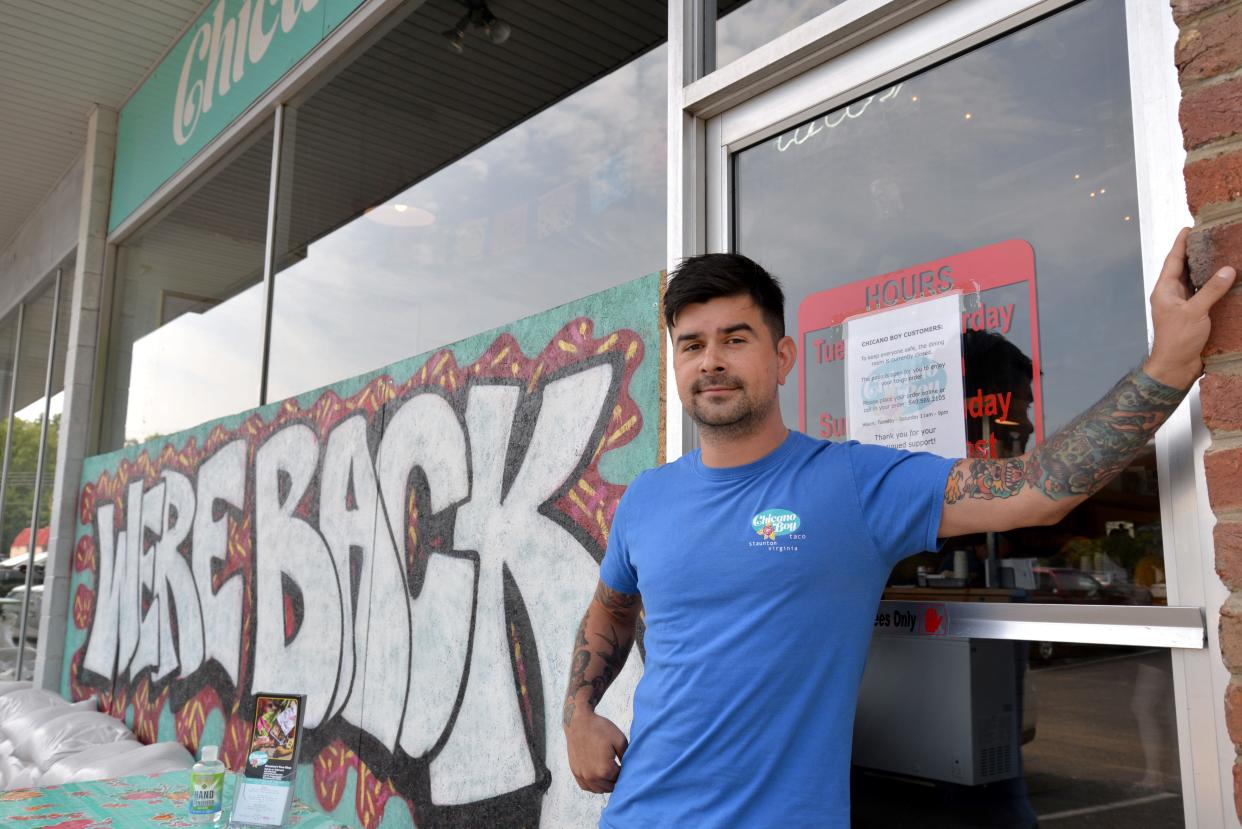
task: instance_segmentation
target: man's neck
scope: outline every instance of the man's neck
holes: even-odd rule
[[[788,436],[789,431],[781,419],[777,410],[774,417],[767,418],[761,427],[743,436],[731,435],[717,435],[708,429],[701,429],[701,460],[706,467],[723,468],[740,466],[762,459],[780,446]]]

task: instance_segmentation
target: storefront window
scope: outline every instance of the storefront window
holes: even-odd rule
[[[13,434],[9,444],[8,473],[0,535],[1,558],[21,564],[0,569],[0,593],[25,580],[22,576],[33,553],[36,570],[35,584],[42,584],[42,564],[47,545],[56,468],[56,451],[60,421],[65,360],[71,309],[72,270],[64,269],[53,367],[50,402],[45,395],[49,349],[55,305],[55,285],[50,284],[34,297],[26,301],[22,318],[20,354],[17,361],[17,382],[13,410]],[[0,418],[0,446],[4,446],[13,359],[17,335],[17,314],[0,329],[0,358],[7,362],[3,375],[3,414]],[[35,538],[30,538],[45,404],[48,424],[40,490],[40,501]],[[37,632],[28,631],[32,644]]]
[[[783,281],[787,297],[786,327],[799,345],[799,363],[780,400],[786,422],[818,437],[843,441],[852,435],[846,371],[850,350],[867,344],[848,337],[844,319],[960,291],[947,317],[962,327],[962,413],[966,455],[1007,458],[1031,450],[1087,408],[1147,355],[1147,329],[1132,126],[1124,0],[1087,0],[740,151],[733,156],[732,248],[756,259]],[[957,602],[1036,603],[1055,605],[1165,605],[1166,572],[1154,448],[1150,446],[1118,477],[1057,525],[949,539],[941,550],[909,558],[895,568],[881,606],[856,718],[854,812],[855,826],[1085,826],[1137,820],[1151,826],[1182,826],[1183,817],[1169,651],[935,636]]]
[[[715,28],[715,63],[706,67],[707,71],[726,66],[746,54],[834,7],[846,0],[718,0],[716,7],[718,16]]]
[[[359,374],[662,268],[665,256],[666,76],[664,3],[561,5],[555,16],[524,4],[492,2],[489,9],[508,29],[467,27],[459,39],[452,33],[464,9],[453,1],[426,2],[308,99],[287,107],[280,217],[268,400],[276,400]]]
[[[15,310],[0,326],[0,451],[3,451],[5,435],[8,427],[8,417],[13,375],[17,367],[18,314]],[[0,520],[0,559],[6,559],[10,556],[14,540],[24,520],[18,517],[22,511],[19,507],[10,509],[7,499]],[[24,433],[21,440],[14,440],[9,449],[9,471],[10,479],[26,477],[25,467],[29,467],[28,456],[33,456]],[[6,593],[18,580],[4,573],[0,578],[0,593]],[[30,511],[29,498],[25,497],[25,527],[29,527]],[[24,425],[15,431],[24,432]],[[28,473],[32,479],[33,470]],[[18,493],[15,498],[23,498]],[[35,438],[37,449],[37,432]]]
[[[813,435],[839,439],[847,436],[841,319],[947,288],[961,289],[967,450],[972,455],[1006,457],[1031,449],[1101,397],[1116,380],[1144,359],[1147,345],[1123,1],[1090,0],[913,77],[907,78],[735,155],[735,248],[757,259],[783,280],[787,290],[787,327],[800,343],[797,381],[783,386],[781,404],[786,420]],[[1056,603],[1161,604],[1165,599],[1165,575],[1154,452],[1150,447],[1116,479],[1057,526],[950,540],[943,551],[908,560],[896,569],[892,583],[929,589],[996,588],[1004,598]]]
[[[853,826],[862,829],[910,826],[961,829],[1026,829],[1033,826],[1085,827],[1141,824],[1149,828],[1184,826],[1170,653],[1166,650],[946,638],[931,640],[879,633],[874,637],[859,698],[854,737]]]
[[[1147,337],[1123,0],[1088,0],[734,154],[732,247],[760,262],[783,281],[787,296],[786,326],[801,351],[794,381],[781,388],[785,421],[815,436],[839,440],[851,436],[847,399],[845,318],[958,289],[964,371],[962,413],[968,455],[1007,458],[1032,449],[1099,398],[1146,355]],[[1160,650],[928,637],[932,627],[878,623],[859,702],[855,744],[855,825],[982,826],[1085,825],[1140,816],[1147,826],[1181,826],[1182,812],[1169,652]],[[901,603],[879,613],[913,608],[938,622],[960,601],[1134,606],[1165,604],[1165,567],[1154,451],[1150,446],[1118,478],[1055,526],[948,539],[944,548],[899,563],[883,598]]]
[[[263,315],[262,281],[273,134],[269,125],[251,140],[246,148],[167,214],[123,244],[118,254],[101,449],[108,450],[185,428],[258,405]]]

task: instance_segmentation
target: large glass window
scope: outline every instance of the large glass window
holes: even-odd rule
[[[8,446],[8,465],[0,528],[0,593],[5,598],[0,615],[0,672],[15,667],[9,661],[19,637],[27,570],[33,569],[27,616],[26,645],[32,648],[37,639],[43,584],[43,567],[47,554],[59,428],[73,286],[72,269],[63,270],[59,307],[56,303],[56,287],[54,281],[25,302],[21,315],[14,314],[0,329],[0,358],[4,420],[0,418],[0,446]],[[21,675],[27,676],[33,665],[34,652],[28,651]],[[10,389],[15,390],[12,399],[12,436],[7,435]],[[48,373],[49,353],[53,358],[50,387]],[[41,444],[46,416],[46,441]],[[36,486],[39,504],[35,512]],[[17,343],[20,319],[20,349]],[[42,475],[39,468],[42,447]],[[15,388],[12,372],[17,371]],[[53,328],[56,336],[52,351]]]
[[[958,288],[963,336],[963,426],[969,455],[1006,458],[1033,448],[1098,399],[1147,354],[1146,313],[1140,250],[1124,0],[1087,0],[740,151],[732,156],[732,248],[759,261],[783,281],[787,297],[786,326],[801,351],[793,380],[781,389],[785,421],[821,438],[849,437],[846,398],[844,319]],[[856,744],[856,825],[984,826],[1099,825],[1136,814],[1153,826],[1181,826],[1180,788],[1168,652],[882,634],[879,623],[860,697]],[[1150,446],[1121,475],[1056,526],[949,539],[942,550],[910,558],[895,569],[884,598],[952,613],[952,602],[1155,605],[1165,603],[1165,565],[1154,452]]]
[[[266,126],[233,158],[170,211],[121,245],[118,251],[101,451],[172,432],[258,405],[262,342],[263,306],[262,282],[272,146],[272,127]]]
[[[945,638],[931,640],[876,633],[860,691],[854,738],[853,825],[859,829],[885,829],[899,825],[927,829],[1026,829],[1033,826],[1098,827],[1140,824],[1147,827],[1182,827],[1184,822],[1170,654],[1167,650]]]
[[[735,248],[761,262],[785,282],[788,328],[801,349],[796,381],[783,387],[781,405],[787,421],[823,438],[847,436],[841,320],[855,313],[900,303],[947,286],[963,290],[966,429],[970,453],[1003,457],[1028,451],[1102,396],[1117,379],[1144,359],[1147,344],[1122,0],[1091,0],[785,132],[735,155]],[[923,586],[1017,588],[1025,599],[1051,602],[1162,603],[1165,576],[1153,450],[1148,450],[1115,480],[1056,527],[950,540],[944,551],[908,561],[894,573],[894,584],[915,584],[919,566],[929,571]],[[958,549],[967,573],[950,576]]]
[[[500,22],[476,26],[455,0],[433,0],[420,6],[306,100],[287,107],[278,243],[268,399],[275,400],[340,380],[662,268],[665,255],[666,82],[665,3],[589,4],[491,2],[488,13]]]

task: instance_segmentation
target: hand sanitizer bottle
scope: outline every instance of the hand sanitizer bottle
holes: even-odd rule
[[[192,823],[215,824],[221,822],[223,815],[223,806],[225,765],[218,760],[218,746],[209,745],[202,748],[201,760],[192,767],[190,777],[189,818]]]

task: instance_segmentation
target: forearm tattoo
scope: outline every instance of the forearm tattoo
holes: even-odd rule
[[[1130,463],[1184,398],[1188,391],[1166,386],[1137,368],[1120,381],[1107,395],[1028,455],[1009,459],[963,459],[954,465],[946,485],[945,504],[952,504],[965,499],[1012,498],[1028,485],[1054,500],[1093,494]]]
[[[563,726],[568,727],[572,721],[578,700],[578,693],[584,688],[591,689],[585,702],[593,709],[601,701],[605,692],[622,669],[632,645],[633,637],[619,635],[616,626],[609,625],[610,634],[596,633],[595,637],[601,641],[599,650],[592,650],[587,633],[587,616],[583,617],[575,638],[575,651],[572,658],[570,675],[563,710]],[[640,599],[640,595],[622,593],[612,590],[601,583],[596,590],[595,599],[612,615],[628,615],[633,613]]]
[[[613,590],[601,582],[597,586],[594,598],[607,610],[613,614],[627,614],[632,611],[641,598],[639,594],[629,594]]]

